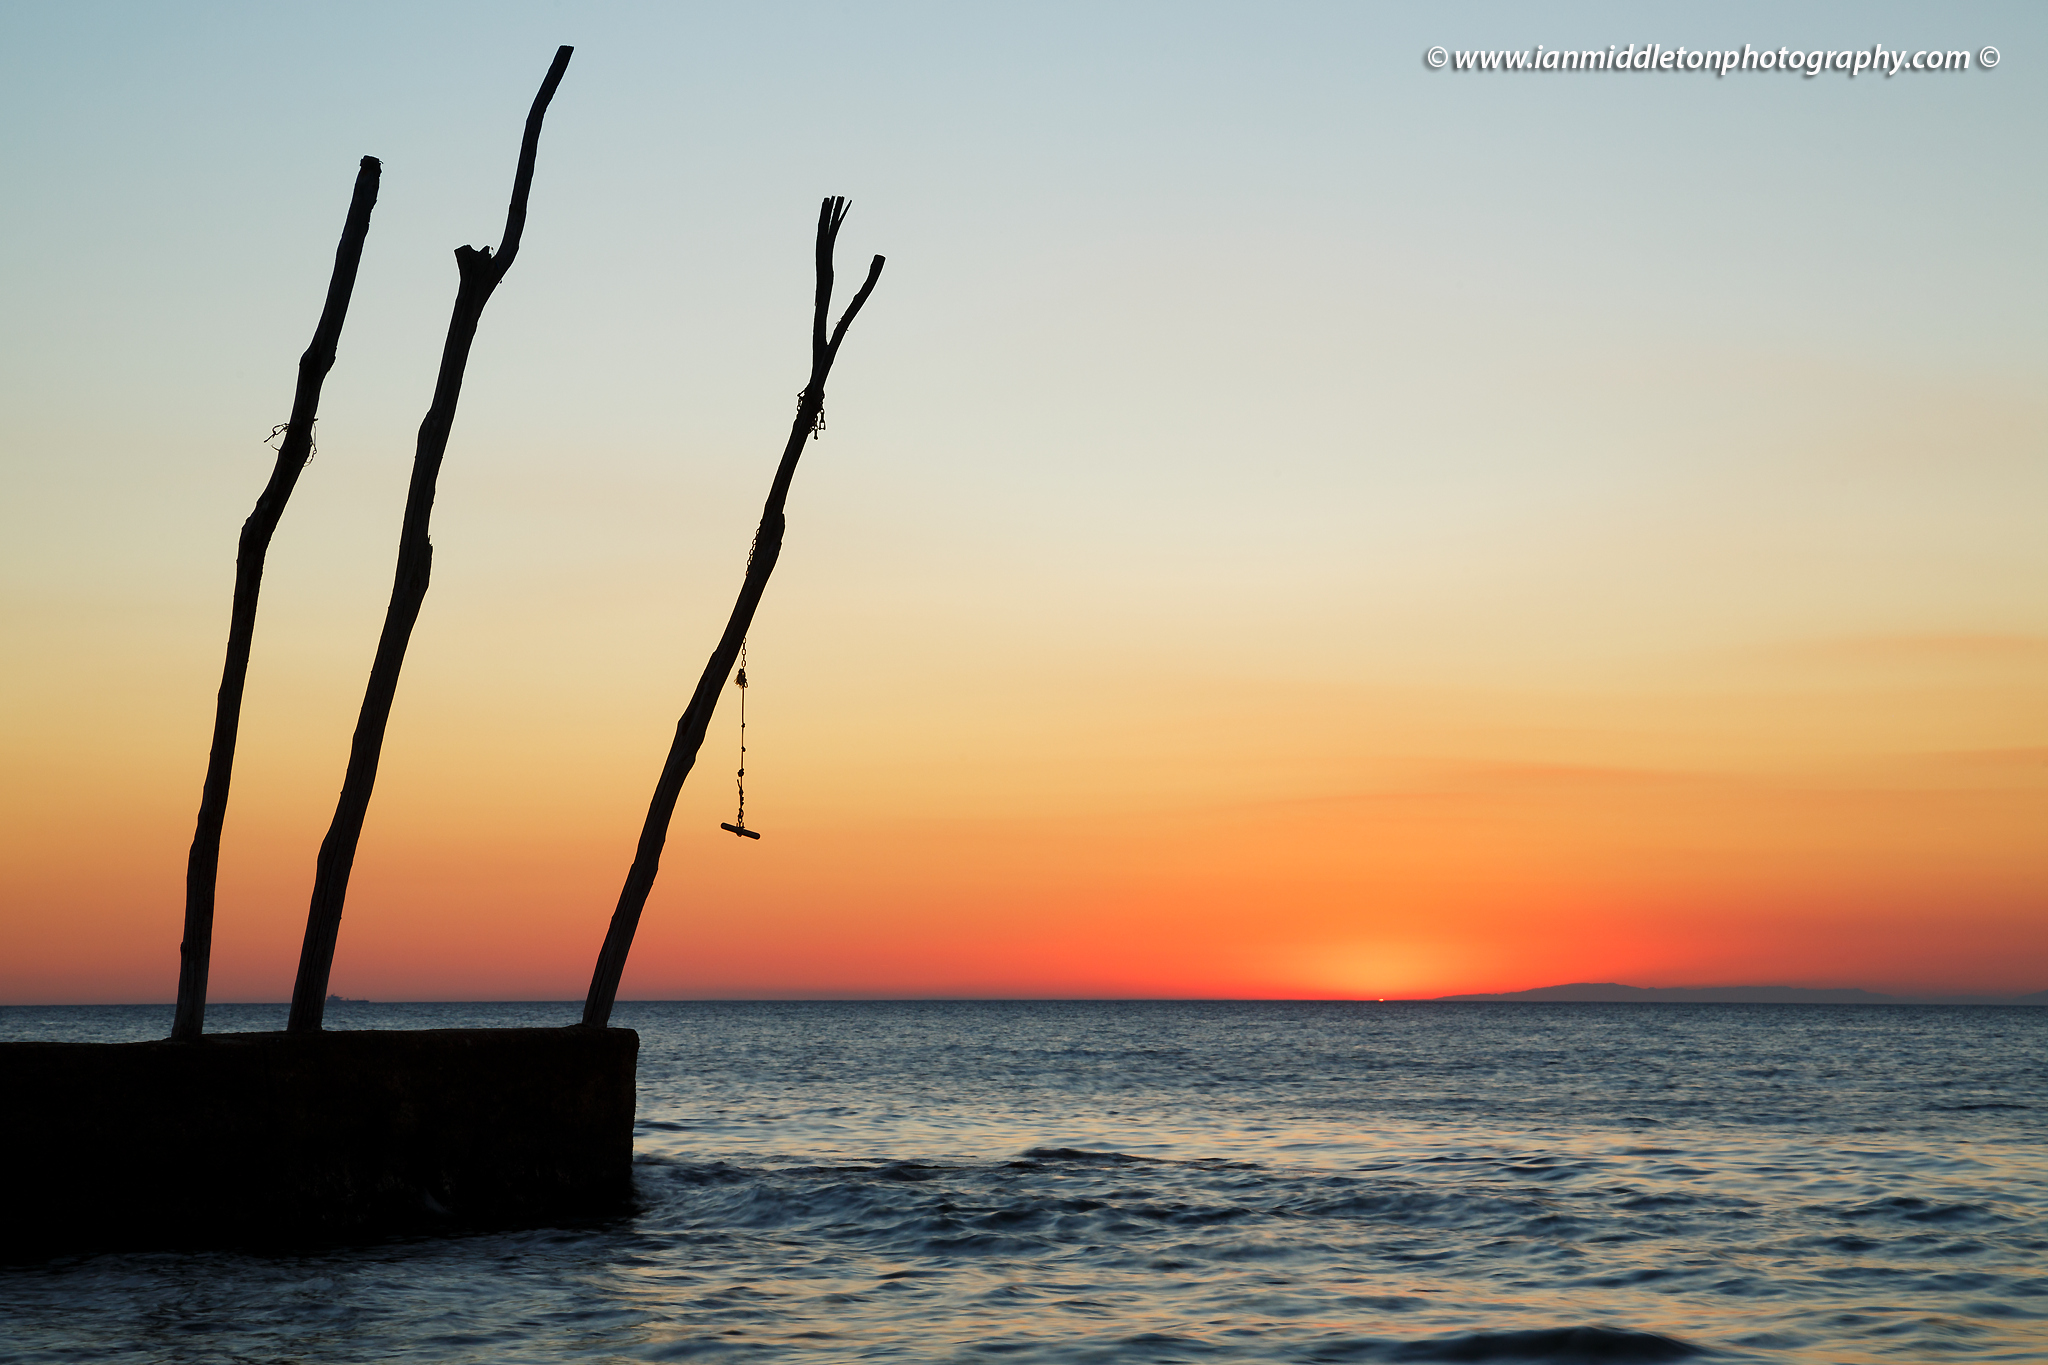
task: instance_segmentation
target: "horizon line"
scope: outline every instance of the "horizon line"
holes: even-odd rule
[[[1823,987],[1771,984],[1636,987],[1622,983],[1581,981],[1510,991],[1487,992],[1473,991],[1427,996],[1300,995],[1294,996],[1024,994],[894,994],[690,995],[620,999],[617,1004],[976,1003],[1168,1003],[1385,1004],[1552,1003],[1595,1004],[1671,1003],[1901,1004],[1990,1002],[2048,996],[2048,989],[1996,992],[1958,990],[1878,991],[1863,987]],[[1755,1001],[1556,1000],[1539,998],[1547,993],[1578,989],[1620,989],[1654,994],[1753,991],[1807,992],[1837,996],[1860,994],[1875,1000]],[[356,998],[335,996],[328,1003],[378,1005],[557,1005],[580,1009],[580,997],[533,997]],[[80,1000],[0,1003],[0,1008],[168,1008],[176,1005],[173,999],[136,1001]],[[209,1007],[289,1007],[290,999],[211,1001]]]

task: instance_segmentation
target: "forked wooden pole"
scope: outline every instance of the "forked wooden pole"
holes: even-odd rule
[[[171,1038],[180,1041],[196,1040],[203,1032],[221,840],[230,790],[244,692],[267,549],[311,451],[313,430],[324,380],[334,362],[379,187],[381,162],[365,155],[361,161],[321,316],[310,344],[301,357],[291,414],[268,482],[240,531],[227,651],[218,695],[213,735],[194,838],[188,855],[185,910],[178,993]]]
[[[316,881],[286,1030],[295,1034],[321,1029],[329,977],[352,866],[375,781],[383,741],[404,656],[429,583],[431,564],[429,523],[439,470],[452,428],[468,355],[483,308],[515,259],[523,231],[542,121],[574,50],[564,45],[556,54],[527,118],[505,230],[497,253],[465,246],[455,251],[460,278],[433,399],[420,428],[403,520],[393,591],[368,682],[337,809],[318,855]]]
[[[740,592],[726,627],[677,726],[673,742],[655,788],[639,842],[598,959],[582,1019],[584,1027],[606,1028],[642,911],[655,880],[677,798],[701,746],[726,678],[730,675],[780,551],[785,527],[784,506],[795,468],[823,410],[825,384],[845,332],[874,289],[886,258],[874,256],[866,279],[835,328],[827,333],[833,278],[833,251],[848,204],[843,197],[825,199],[817,221],[816,286],[810,375],[768,495]]]

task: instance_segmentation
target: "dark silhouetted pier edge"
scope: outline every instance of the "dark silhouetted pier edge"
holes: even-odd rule
[[[402,524],[394,586],[373,663],[336,812],[318,853],[315,882],[287,1028],[293,1034],[320,1030],[333,957],[354,858],[374,786],[383,741],[410,636],[429,585],[432,552],[429,525],[439,471],[452,428],[469,352],[483,309],[516,258],[527,214],[527,203],[544,115],[569,63],[573,48],[560,47],[533,103],[525,127],[505,229],[497,252],[465,246],[456,250],[459,282],[432,402],[420,428]]]
[[[12,1177],[0,1223],[0,1254],[10,1259],[119,1248],[326,1244],[405,1231],[529,1225],[612,1216],[630,1203],[638,1037],[631,1029],[585,1028],[324,1031],[321,1026],[339,919],[407,643],[427,588],[431,561],[429,514],[479,316],[519,251],[543,118],[572,54],[560,47],[527,117],[504,236],[498,250],[458,249],[459,284],[431,407],[420,427],[392,592],[334,821],[323,844],[289,1023],[285,1032],[206,1035],[203,1030],[216,872],[264,555],[293,485],[310,456],[321,381],[331,368],[377,193],[380,163],[365,157],[315,340],[301,358],[298,390],[270,482],[242,531],[229,643],[204,794],[189,866],[178,1007],[171,1039],[131,1044],[0,1042],[0,1087],[9,1120],[0,1124],[0,1167]]]
[[[229,796],[244,692],[267,549],[312,449],[312,437],[325,377],[333,366],[379,187],[381,162],[365,155],[361,161],[324,304],[312,340],[300,359],[295,395],[270,478],[240,532],[228,643],[200,809],[188,858],[185,911],[177,1002],[171,1037],[182,1042],[198,1038],[203,1030],[221,839]]]
[[[866,279],[835,328],[826,333],[834,278],[833,251],[848,206],[844,197],[831,197],[820,206],[816,242],[816,286],[810,374],[769,492],[738,598],[723,633],[679,722],[652,798],[637,848],[597,961],[582,1020],[587,1029],[606,1028],[636,929],[655,878],[678,796],[697,756],[727,677],[731,673],[781,549],[785,529],[784,506],[795,469],[807,442],[820,430],[826,381],[846,332],[878,282],[886,258],[874,255]]]
[[[83,1250],[335,1244],[388,1235],[582,1220],[614,1214],[630,1204],[637,1033],[572,1027],[213,1034],[190,1043],[0,1043],[0,1084],[11,1113],[0,1129],[0,1167],[9,1172],[0,1257],[19,1260]]]

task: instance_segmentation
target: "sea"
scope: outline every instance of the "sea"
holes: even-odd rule
[[[928,1001],[621,1003],[613,1021],[641,1034],[634,1210],[602,1225],[407,1239],[304,1254],[105,1254],[0,1268],[0,1361],[9,1362],[1291,1362],[2048,1361],[2048,1008],[1884,1005]],[[560,1025],[575,1021],[574,1003],[337,1004],[330,1028]],[[0,1037],[122,1041],[165,1035],[169,1007],[0,1008]],[[213,1030],[280,1028],[284,1007],[218,1005]],[[150,1115],[135,1113],[133,1142],[149,1142]]]

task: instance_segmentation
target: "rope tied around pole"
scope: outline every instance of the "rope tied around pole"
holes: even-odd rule
[[[282,443],[290,431],[292,425],[288,422],[275,425],[263,444],[274,451],[281,451]],[[317,453],[317,417],[308,427],[308,435],[306,463],[311,463]]]

